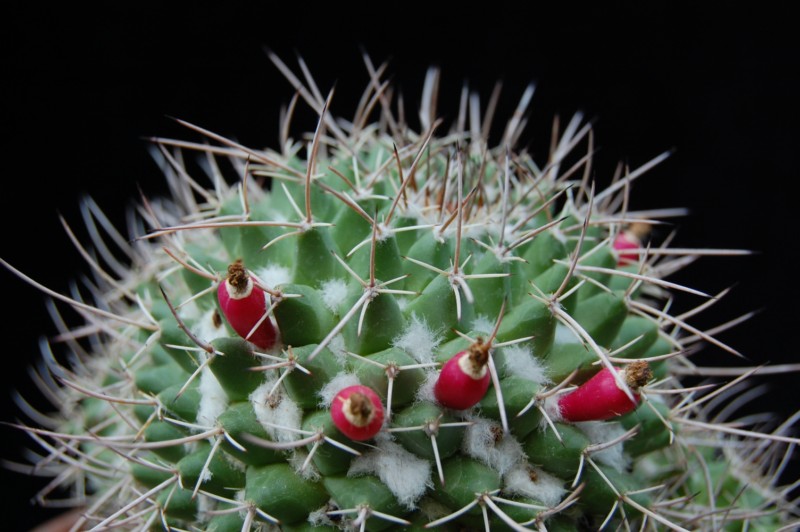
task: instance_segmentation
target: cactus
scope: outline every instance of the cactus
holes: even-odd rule
[[[697,298],[700,311],[719,298],[663,279],[701,254],[733,255],[732,250],[678,250],[648,239],[652,225],[681,211],[634,212],[627,209],[631,183],[667,157],[664,153],[598,191],[591,181],[592,131],[577,115],[554,140],[547,160],[537,162],[523,150],[516,151],[532,89],[526,89],[497,146],[489,147],[478,98],[463,99],[459,121],[448,131],[435,114],[438,71],[431,70],[424,86],[418,133],[393,112],[388,88],[368,61],[372,79],[352,120],[336,120],[312,79],[303,84],[278,57],[271,57],[298,92],[285,115],[279,151],[252,149],[185,122],[203,141],[152,140],[174,196],[142,204],[130,242],[103,223],[107,238],[123,248],[131,263],[124,275],[112,276],[87,253],[97,281],[93,303],[51,292],[6,263],[17,275],[77,309],[87,323],[60,334],[74,350],[68,368],[59,364],[46,345],[39,377],[60,410],[49,417],[28,411],[37,424],[20,424],[46,453],[36,470],[48,472],[84,511],[74,529],[297,530],[437,528],[442,530],[737,529],[772,530],[791,522],[799,512],[778,480],[781,453],[800,441],[788,434],[790,422],[767,434],[717,417],[719,399],[737,390],[750,371],[721,387],[684,387],[680,376],[705,372],[690,360],[691,346],[703,340],[736,355],[737,351],[667,310],[673,291]],[[316,131],[298,141],[289,137],[291,113],[300,97],[319,115]],[[239,181],[226,183],[219,164],[232,166]]]

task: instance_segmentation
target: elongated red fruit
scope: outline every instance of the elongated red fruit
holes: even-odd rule
[[[638,262],[640,257],[638,253],[625,252],[634,249],[638,249],[642,247],[644,239],[650,231],[650,227],[645,223],[633,223],[624,231],[620,232],[614,240],[613,247],[618,253],[618,265],[625,265]]]
[[[218,297],[221,310],[229,324],[239,335],[262,349],[269,349],[275,344],[277,335],[276,330],[266,312],[266,298],[264,290],[255,285],[239,259],[228,267],[228,274],[226,280],[220,283],[218,289]]]
[[[479,402],[484,396],[489,387],[490,377],[487,364],[490,345],[480,338],[466,350],[458,353],[448,360],[442,368],[434,387],[434,394],[438,402],[444,407],[460,410],[470,408]]]
[[[640,401],[638,390],[652,378],[652,373],[646,361],[636,361],[622,368],[617,368],[613,371],[619,372],[633,394],[635,402],[631,400],[625,392],[619,386],[612,371],[608,368],[604,368],[574,391],[560,397],[558,404],[562,418],[566,421],[572,422],[605,420],[625,414],[636,408]]]
[[[356,441],[361,441],[373,438],[381,429],[384,418],[384,410],[379,397],[371,388],[361,385],[354,385],[343,389],[336,394],[331,405],[331,417],[335,426],[347,437]]]

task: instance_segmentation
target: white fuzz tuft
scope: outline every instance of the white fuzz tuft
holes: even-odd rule
[[[522,448],[518,441],[510,434],[503,434],[503,429],[497,422],[477,417],[471,420],[475,423],[467,428],[463,444],[463,449],[465,453],[479,460],[502,475],[509,471],[516,465],[525,458]]]
[[[217,501],[207,496],[201,495],[197,497],[197,505],[198,515],[202,516],[208,514],[208,512],[215,510],[217,507]]]
[[[215,426],[218,416],[224,412],[228,405],[229,400],[227,395],[215,376],[207,365],[201,373],[199,386],[200,400],[196,420],[198,424],[211,427]]]
[[[255,275],[268,287],[271,288],[291,282],[292,278],[291,271],[286,267],[279,264],[269,264],[255,271]]]
[[[556,395],[548,397],[544,400],[543,408],[548,418],[553,422],[559,422],[563,420],[560,407],[558,403],[561,394],[556,394]],[[547,421],[543,416],[539,424],[543,430],[551,430]]]
[[[339,335],[334,336],[328,344],[328,349],[335,355],[336,359],[340,366],[344,366],[346,362],[349,357],[344,339],[342,335],[338,334]]]
[[[554,342],[558,344],[582,344],[583,342],[570,328],[565,325],[561,323],[557,323],[555,331]]]
[[[401,312],[404,312],[410,302],[409,298],[403,297],[398,297],[397,296],[396,301]]]
[[[484,315],[480,315],[475,317],[471,325],[472,330],[486,335],[490,335],[494,329],[495,322],[488,317]]]
[[[563,481],[537,468],[517,467],[507,473],[503,478],[504,483],[503,492],[512,495],[528,497],[551,507],[557,505],[565,495],[566,491],[563,487]]]
[[[226,327],[222,324],[222,320],[218,321],[219,326],[214,326],[214,315],[217,311],[215,309],[211,309],[198,317],[192,331],[198,338],[206,342],[210,342],[218,338],[231,336]]]
[[[211,480],[213,476],[213,474],[210,469],[211,468],[205,468],[201,471],[200,478],[200,482],[203,483],[207,482]]]
[[[295,448],[291,453],[288,459],[288,462],[297,474],[303,479],[316,482],[322,477],[318,471],[310,460],[304,469],[303,466],[308,456],[308,451],[303,448]]]
[[[250,399],[259,422],[272,439],[279,442],[293,441],[300,438],[300,434],[294,430],[286,430],[282,427],[291,429],[301,429],[302,411],[279,387],[270,398],[269,394],[275,384],[275,380],[267,380],[250,395]]]
[[[339,391],[347,387],[360,384],[357,376],[351,373],[341,372],[331,379],[318,393],[320,399],[319,406],[322,408],[329,408],[334,398]]]
[[[504,361],[503,367],[506,375],[512,375],[539,384],[543,384],[549,382],[546,373],[546,368],[540,359],[534,356],[529,348],[516,345],[501,348]]]
[[[330,526],[337,529],[337,525],[326,513],[336,508],[331,504],[329,504],[309,513],[307,521],[314,527]]]
[[[425,379],[418,389],[416,395],[416,400],[419,402],[426,402],[437,403],[434,393],[434,389],[438,376],[438,372],[434,370],[427,370],[425,373]]]
[[[348,291],[347,284],[344,280],[335,278],[323,282],[321,286],[321,295],[323,302],[332,312],[336,313],[342,302],[346,299]]]
[[[593,444],[605,443],[617,438],[626,432],[620,423],[609,421],[590,421],[577,423],[574,425],[585,433]],[[621,472],[625,470],[629,463],[629,458],[623,453],[623,443],[621,442],[604,450],[592,453],[592,458]]]
[[[429,215],[426,211],[424,207],[425,204],[420,196],[417,196],[414,201],[409,201],[404,205],[405,211],[405,216],[416,219],[418,225],[430,223]]]
[[[378,440],[378,447],[354,459],[347,474],[351,477],[367,474],[376,474],[395,496],[400,503],[410,510],[414,509],[417,502],[432,484],[430,476],[431,468],[430,462],[414,455],[398,444],[387,439]]]
[[[441,341],[441,337],[438,333],[431,330],[425,321],[412,314],[411,320],[406,328],[398,337],[394,339],[393,345],[398,348],[403,350],[415,359],[418,363],[429,363],[433,361],[434,355],[434,351]]]
[[[234,469],[238,471],[246,472],[248,465],[238,459],[232,455],[224,452],[219,454],[225,461],[227,465]]]

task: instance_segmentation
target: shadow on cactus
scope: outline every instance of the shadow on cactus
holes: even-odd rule
[[[438,71],[428,71],[416,131],[406,123],[378,69],[365,57],[371,80],[352,119],[337,120],[310,75],[302,82],[278,57],[270,57],[297,91],[284,115],[280,150],[255,150],[185,122],[195,141],[154,138],[151,144],[172,190],[172,199],[143,203],[129,241],[109,225],[94,203],[88,208],[105,235],[93,234],[97,258],[84,252],[95,274],[94,304],[53,293],[5,263],[17,275],[80,312],[86,323],[59,335],[74,351],[69,368],[58,364],[47,346],[39,378],[61,412],[47,416],[27,409],[33,423],[23,426],[44,453],[36,468],[56,478],[40,499],[66,497],[85,510],[74,529],[299,530],[435,528],[446,530],[776,529],[797,523],[798,508],[778,479],[798,438],[790,436],[792,419],[765,434],[728,418],[734,409],[720,407],[753,372],[747,368],[725,385],[683,387],[680,376],[715,376],[720,370],[695,366],[690,357],[699,343],[711,343],[735,355],[737,351],[686,321],[721,299],[663,279],[701,255],[739,255],[735,250],[674,249],[651,238],[651,227],[683,210],[631,211],[628,198],[633,182],[667,157],[663,154],[598,191],[590,178],[594,137],[578,115],[555,134],[547,160],[537,162],[518,146],[533,88],[526,89],[496,148],[487,145],[496,99],[483,108],[476,94],[462,99],[458,118],[449,130],[436,117]],[[320,116],[315,132],[300,141],[289,138],[292,113],[301,99]],[[673,291],[697,299],[697,310],[676,316],[667,312]],[[226,182],[218,162],[234,168],[239,180]],[[113,243],[132,264],[124,268],[105,242]]]

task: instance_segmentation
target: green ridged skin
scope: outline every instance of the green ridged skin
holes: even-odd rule
[[[315,133],[294,132],[278,150],[246,148],[195,128],[188,143],[154,140],[167,155],[173,199],[147,203],[126,257],[131,269],[118,280],[96,275],[97,312],[80,307],[92,321],[76,328],[71,367],[57,369],[52,356],[41,379],[59,410],[36,436],[47,456],[39,473],[53,474],[88,509],[84,528],[211,530],[422,530],[429,522],[437,530],[597,530],[771,530],[792,520],[798,509],[774,478],[786,446],[800,443],[784,429],[778,436],[756,434],[751,424],[737,425],[724,396],[704,401],[711,388],[686,389],[685,374],[709,375],[687,355],[707,336],[690,324],[694,312],[670,316],[672,297],[688,297],[698,308],[708,300],[660,278],[693,258],[692,250],[672,250],[655,235],[644,238],[655,253],[621,266],[615,240],[633,223],[652,226],[651,214],[633,210],[629,197],[633,178],[620,177],[612,183],[587,162],[594,143],[577,117],[544,157],[533,157],[522,140],[528,94],[498,143],[480,137],[481,124],[437,123],[430,99],[438,74],[432,69],[417,124],[392,114],[393,94],[374,79],[362,99],[372,113],[339,120],[314,88],[297,89],[323,117]],[[564,396],[602,371],[647,359],[655,375],[647,382],[631,384],[642,397],[637,409],[605,421],[572,422],[558,405]],[[262,326],[275,329],[276,345],[257,347],[236,334],[216,296],[229,265],[239,260],[265,296]],[[489,389],[472,407],[456,411],[438,402],[435,382],[454,387],[441,367],[456,355],[471,350],[474,362],[489,374]],[[381,403],[384,423],[359,442],[344,435],[337,425],[369,426],[379,407],[336,395],[356,383],[373,389]],[[467,123],[484,114],[476,98],[465,115]],[[202,172],[220,164],[231,181]],[[334,422],[336,408],[346,420]]]

